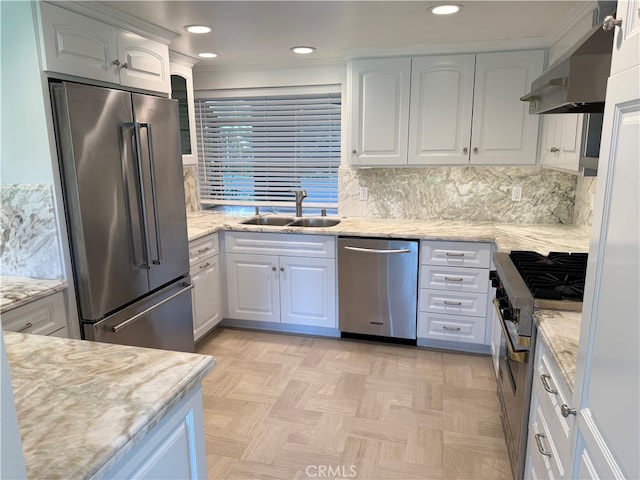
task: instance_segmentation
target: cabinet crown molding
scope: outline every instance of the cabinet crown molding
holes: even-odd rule
[[[99,1],[51,1],[46,2],[111,25],[132,32],[168,46],[172,40],[180,36],[180,34],[148,22],[136,17],[128,15],[114,8]]]

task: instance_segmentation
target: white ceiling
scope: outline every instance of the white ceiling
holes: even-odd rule
[[[312,63],[326,63],[356,56],[429,52],[460,44],[483,44],[495,46],[494,50],[520,48],[526,45],[545,47],[571,19],[583,1],[544,0],[540,1],[515,0],[491,1],[469,0],[457,1],[464,7],[459,14],[447,17],[436,17],[429,12],[429,7],[442,2],[424,1],[216,1],[145,1],[108,1],[103,3],[156,25],[180,34],[170,45],[171,50],[194,57],[200,52],[209,51],[219,54],[217,59],[199,61],[198,67],[218,68],[279,67]],[[183,25],[204,23],[213,27],[215,31],[202,35],[189,34],[183,30]],[[288,49],[296,45],[309,45],[318,48],[314,54],[305,56],[295,55]]]

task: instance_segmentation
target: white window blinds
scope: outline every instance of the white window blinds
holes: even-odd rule
[[[330,92],[292,95],[230,96],[215,98],[197,98],[195,103],[199,158],[199,175],[202,202],[212,204],[261,205],[277,205],[286,206],[294,203],[294,194],[289,190],[302,188],[308,192],[305,206],[336,207],[341,145],[341,95],[332,87]]]

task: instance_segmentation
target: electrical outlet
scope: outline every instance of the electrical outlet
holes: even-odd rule
[[[368,197],[368,191],[367,187],[360,187],[359,197],[360,201],[367,201]]]
[[[522,199],[522,187],[518,186],[514,186],[513,188],[512,186],[512,191],[511,200],[514,201],[521,201]]]

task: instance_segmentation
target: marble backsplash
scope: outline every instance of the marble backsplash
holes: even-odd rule
[[[4,184],[0,186],[0,266],[2,275],[47,279],[64,279],[58,228],[51,185]]]
[[[590,229],[592,225],[593,217],[592,204],[596,189],[597,177],[584,177],[580,176],[577,180],[574,215],[574,225],[581,228]]]
[[[574,224],[574,203],[576,192],[576,175],[535,167],[445,167],[358,169],[342,166],[339,172],[339,215],[348,216],[434,220],[492,221],[497,222],[554,224]],[[511,189],[514,185],[522,187],[522,200],[518,202],[511,201]],[[368,187],[368,201],[359,201],[360,187]]]
[[[198,187],[198,173],[196,165],[189,165],[187,166],[183,166],[186,208],[187,212],[196,212],[201,210]]]

